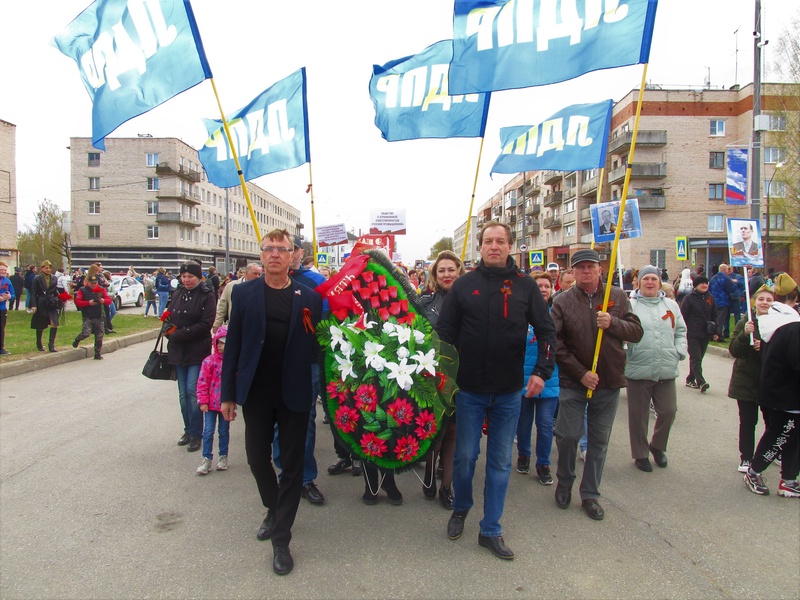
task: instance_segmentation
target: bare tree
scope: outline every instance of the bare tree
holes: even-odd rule
[[[44,199],[38,206],[33,227],[27,227],[26,231],[18,233],[18,248],[20,252],[20,259],[23,264],[38,264],[43,260],[48,260],[57,268],[61,268],[66,251],[67,240],[63,228],[63,212],[52,200]]]

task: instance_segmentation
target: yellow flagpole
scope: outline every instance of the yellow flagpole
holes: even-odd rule
[[[604,182],[605,166],[600,169],[596,198],[596,204],[599,204],[601,200],[602,194],[603,180]],[[594,237],[593,235],[591,245],[592,250],[595,246]]]
[[[220,100],[213,77],[210,79],[212,87],[219,109],[223,126],[236,167],[248,209],[253,225],[255,234],[257,238],[256,243],[261,244],[261,235],[257,220],[250,198],[249,194],[243,174],[224,112],[222,108]]]
[[[483,147],[485,138],[482,135],[481,139],[473,186],[469,211],[466,226],[465,236],[461,254],[462,264],[465,260],[467,245],[470,238],[471,222],[471,218],[474,205],[475,196]]]
[[[642,106],[646,82],[647,62],[643,66],[643,72],[637,104],[634,125],[625,176],[619,211],[619,215],[613,243],[609,266],[608,277],[606,282],[602,307],[602,312],[607,312],[611,287],[611,275],[615,268],[621,230],[620,219],[623,218],[631,174]],[[604,330],[598,327],[598,332],[591,372],[596,373]],[[587,398],[592,398],[593,390],[587,389]]]
[[[311,162],[309,161],[308,165],[309,169],[309,181],[308,190],[310,194],[312,229],[312,242],[314,261],[315,268],[319,266],[317,261],[318,253],[317,240],[315,222],[315,212],[314,199],[313,182]]]

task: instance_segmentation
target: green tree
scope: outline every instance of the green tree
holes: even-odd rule
[[[430,253],[428,259],[435,259],[439,252],[444,250],[448,250],[453,251],[453,239],[450,237],[443,237],[435,243],[431,248]]]
[[[38,264],[45,259],[50,261],[55,267],[61,269],[63,262],[63,257],[68,255],[68,244],[63,225],[64,217],[63,211],[52,200],[44,199],[38,206],[33,227],[28,226],[26,230],[18,233],[18,248],[20,252],[20,260],[22,264]]]

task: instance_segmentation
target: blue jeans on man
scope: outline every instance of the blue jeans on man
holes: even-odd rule
[[[209,410],[203,414],[202,454],[204,458],[210,460],[213,458],[213,445],[215,429],[218,422],[218,440],[219,456],[227,456],[229,445],[229,433],[230,423],[224,419],[219,411]]]
[[[184,424],[184,432],[194,438],[201,438],[203,431],[203,418],[197,402],[197,382],[199,375],[201,365],[198,364],[194,365],[182,365],[176,366],[176,371],[179,393],[180,406]]]
[[[318,473],[317,463],[314,454],[315,450],[316,430],[316,400],[320,390],[319,383],[319,364],[311,364],[312,376],[312,400],[309,417],[308,429],[306,434],[304,460],[303,473],[303,485],[314,482],[317,477]],[[281,471],[280,458],[279,438],[277,426],[276,425],[273,443],[273,461],[275,468]]]
[[[514,438],[520,413],[520,391],[499,394],[466,392],[460,389],[456,395],[456,408],[458,416],[456,424],[456,441],[454,461],[453,486],[454,495],[453,508],[455,512],[467,512],[473,505],[473,478],[480,447],[484,418],[488,417],[486,469],[484,489],[484,516],[480,523],[480,535],[494,537],[501,535],[500,519],[502,515],[511,470]]]
[[[554,416],[558,403],[558,397],[546,398],[526,398],[523,393],[521,397],[521,406],[516,435],[518,454],[527,457],[531,456],[531,445],[533,423],[535,419],[537,432],[536,439],[536,459],[535,466],[550,466],[550,457],[552,445]]]
[[[165,291],[157,291],[156,294],[158,298],[158,316],[160,317],[166,309],[168,304],[169,292]]]

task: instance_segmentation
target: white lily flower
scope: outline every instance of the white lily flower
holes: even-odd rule
[[[349,358],[354,351],[354,349],[351,343],[343,340],[339,345],[341,353],[345,356]]]
[[[412,375],[416,369],[416,366],[407,364],[407,359],[402,359],[399,364],[397,363],[387,362],[386,366],[391,372],[387,375],[388,379],[394,379],[403,390],[407,391],[412,387],[413,383]]]
[[[373,321],[371,321],[365,318],[363,325],[364,325],[365,330],[370,330],[372,327],[377,326],[377,322]]]
[[[426,353],[419,351],[410,359],[417,362],[416,370],[417,374],[423,371],[428,371],[431,375],[435,375],[436,373],[435,367],[439,364],[435,359],[435,349],[431,349]]]
[[[414,339],[416,344],[421,344],[424,342],[425,338],[425,334],[420,331],[416,330],[413,331]]]
[[[390,334],[394,331],[396,326],[392,323],[387,321],[386,323],[385,321],[382,327],[382,331],[385,333]]]
[[[344,341],[343,332],[336,326],[331,325],[329,329],[331,336],[331,350],[335,350],[338,344]]]
[[[408,358],[410,354],[410,351],[405,346],[401,346],[397,349],[396,354],[398,359],[401,359]]]
[[[379,353],[386,346],[369,341],[365,343],[364,348],[365,362],[367,367],[370,367],[375,360],[381,358],[379,359],[383,360]]]
[[[341,357],[335,354],[334,353],[334,357],[339,364],[337,368],[341,373],[341,378],[343,382],[349,376],[356,379],[357,376],[353,369],[354,366],[352,362],[349,357]]]
[[[402,326],[396,326],[395,331],[389,334],[392,337],[397,337],[399,343],[402,344],[406,343],[410,340],[412,330],[410,328]]]
[[[387,364],[386,360],[383,357],[379,356],[373,359],[371,363],[371,367],[377,372],[382,372]]]

